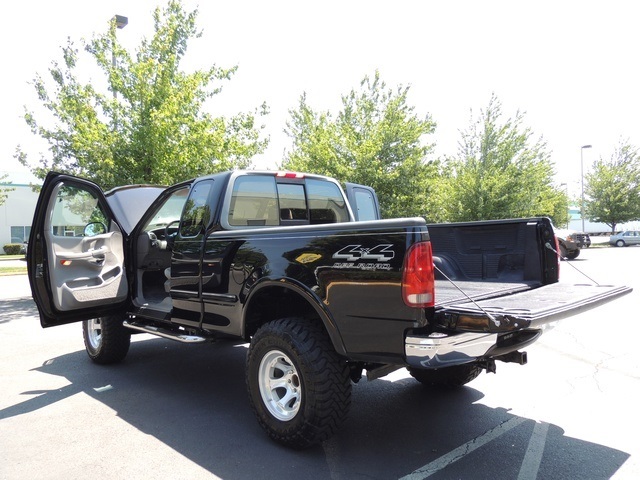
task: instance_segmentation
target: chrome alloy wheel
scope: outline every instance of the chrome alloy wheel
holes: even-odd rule
[[[258,374],[258,385],[263,402],[270,414],[280,421],[289,421],[296,417],[301,405],[302,394],[301,382],[297,371],[289,357],[279,350],[271,350],[265,354],[260,363]]]
[[[98,350],[101,345],[102,341],[102,330],[100,318],[95,318],[93,319],[87,320],[87,333],[86,338],[90,345],[94,350]]]

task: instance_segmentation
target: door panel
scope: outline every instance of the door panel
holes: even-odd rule
[[[122,233],[114,232],[92,237],[58,237],[47,232],[51,258],[55,267],[50,270],[51,281],[54,304],[58,310],[65,311],[89,307],[101,304],[105,297],[117,302],[123,301],[127,296],[127,283],[122,267],[124,261],[123,242]]]
[[[45,180],[36,208],[27,259],[30,283],[43,326],[50,326],[88,319],[123,311],[129,299],[127,278],[124,266],[125,238],[99,187],[91,182],[65,175],[50,173]]]

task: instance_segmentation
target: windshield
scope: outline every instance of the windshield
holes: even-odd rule
[[[178,190],[169,196],[165,202],[159,207],[155,214],[145,226],[144,231],[146,232],[160,228],[180,219],[184,205],[188,196],[189,188],[186,186]]]

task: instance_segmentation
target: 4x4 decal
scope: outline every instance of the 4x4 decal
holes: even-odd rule
[[[384,244],[369,248],[360,245],[348,245],[332,255],[334,259],[343,260],[349,262],[355,262],[360,260],[364,260],[380,262],[387,262],[391,260],[395,257],[395,252],[390,248],[394,245],[388,244]]]

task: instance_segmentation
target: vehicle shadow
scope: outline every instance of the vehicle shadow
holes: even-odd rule
[[[484,394],[470,387],[453,391],[429,390],[411,379],[403,378],[394,382],[383,379],[369,383],[364,379],[354,387],[353,403],[349,418],[338,434],[320,446],[304,451],[288,450],[269,440],[259,427],[249,406],[244,381],[246,346],[228,343],[186,346],[162,339],[140,337],[132,345],[129,355],[122,364],[106,367],[92,364],[82,350],[46,361],[37,371],[66,378],[71,383],[61,389],[22,393],[39,395],[0,411],[0,419],[35,412],[82,392],[117,412],[117,416],[145,434],[152,436],[208,471],[224,479],[269,478],[400,478],[429,464],[430,478],[517,478],[529,451],[537,422],[528,418],[513,424],[518,418],[502,408],[491,408],[478,403]],[[628,454],[608,447],[565,436],[561,426],[548,424],[539,461],[538,478],[610,478],[628,458]],[[470,447],[489,432],[507,424],[511,426],[477,449]],[[437,460],[462,446],[465,453],[444,462]]]
[[[0,302],[0,324],[4,324],[23,317],[35,315],[37,311],[35,304],[32,298],[18,298],[20,299],[2,300]]]

